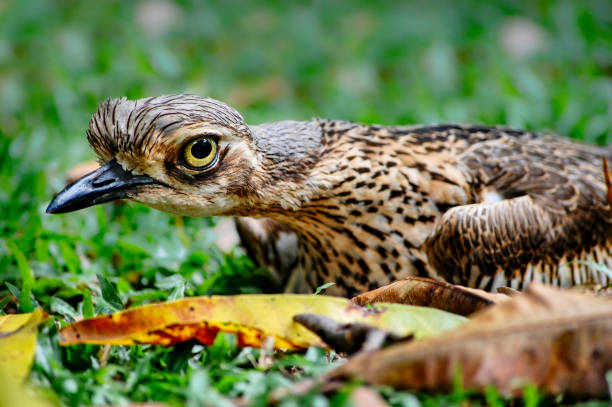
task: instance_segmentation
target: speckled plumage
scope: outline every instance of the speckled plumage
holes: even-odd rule
[[[103,103],[93,117],[88,132],[89,141],[103,161],[117,160],[125,169],[157,179],[161,184],[142,187],[129,197],[162,210],[187,215],[225,215],[266,219],[238,221],[240,233],[256,260],[270,266],[296,290],[310,289],[329,281],[337,282],[331,293],[352,295],[409,275],[428,276],[487,289],[508,285],[520,289],[533,279],[565,286],[590,282],[606,283],[610,280],[593,266],[573,260],[591,260],[612,266],[612,229],[601,166],[602,155],[612,161],[612,149],[585,145],[546,135],[497,127],[450,125],[388,127],[331,120],[287,121],[248,126],[237,112],[221,102],[190,95],[176,95],[137,100],[115,99]],[[201,173],[180,167],[176,160],[183,141],[197,134],[212,134],[219,138],[219,161],[215,168]],[[282,250],[277,250],[279,236],[283,234]],[[298,239],[286,238],[294,233]]]

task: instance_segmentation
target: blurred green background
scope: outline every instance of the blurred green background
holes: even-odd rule
[[[96,274],[105,275],[117,288],[124,305],[205,293],[255,292],[270,288],[265,271],[257,270],[238,252],[221,253],[215,246],[214,219],[180,219],[135,204],[102,206],[66,215],[44,215],[44,210],[53,194],[64,186],[66,171],[78,162],[95,158],[84,139],[88,121],[98,103],[109,97],[126,96],[133,98],[183,92],[207,95],[230,103],[251,123],[274,120],[320,117],[389,124],[452,122],[499,124],[546,131],[602,144],[612,141],[612,1],[422,1],[418,2],[320,1],[284,2],[244,1],[134,1],[0,0],[0,312],[26,311],[39,304],[54,314],[62,324],[87,313],[92,303],[97,313],[114,309],[101,296]],[[48,343],[60,364],[54,368],[38,360],[36,370],[61,395],[65,376],[85,386],[86,378],[71,375],[76,368],[69,352]],[[71,403],[117,400],[93,386],[82,394],[60,396]],[[123,368],[130,364],[117,355],[112,361]],[[91,367],[81,359],[77,368]],[[120,388],[118,395],[134,390]]]
[[[212,234],[202,227],[212,221],[186,220],[186,233],[166,227],[174,218],[134,205],[120,209],[110,205],[61,216],[44,215],[44,207],[64,184],[66,171],[79,162],[95,158],[84,137],[90,115],[103,99],[124,95],[133,98],[169,93],[188,92],[215,97],[236,107],[250,123],[285,119],[334,118],[389,124],[451,122],[501,124],[553,132],[605,145],[612,133],[612,1],[470,1],[372,2],[364,1],[262,2],[233,0],[216,2],[155,0],[82,2],[41,0],[13,1],[0,0],[0,269],[8,280],[19,276],[17,263],[8,246],[19,248],[37,276],[69,270],[75,275],[99,272],[122,275],[122,271],[177,270],[197,251],[195,264],[201,266],[215,250]],[[128,266],[118,261],[118,251],[130,252]],[[197,271],[199,285],[208,277]]]

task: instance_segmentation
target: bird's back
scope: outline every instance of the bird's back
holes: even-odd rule
[[[611,265],[612,230],[601,167],[601,157],[612,159],[611,149],[580,144],[552,136],[497,127],[452,125],[386,127],[361,125],[342,121],[319,121],[323,135],[317,161],[312,172],[328,174],[329,187],[303,204],[298,211],[279,214],[276,219],[295,230],[299,238],[299,266],[312,288],[329,281],[337,282],[335,293],[344,294],[367,290],[409,275],[429,276],[488,289],[505,284],[520,288],[530,280],[541,280],[562,286],[592,281],[607,282],[603,274],[595,271],[595,266],[573,261],[577,259],[592,260]]]
[[[89,142],[104,165],[61,191],[46,209],[52,213],[63,213],[120,198],[129,198],[161,210],[185,216],[241,216],[271,218],[250,240],[274,244],[273,250],[250,250],[267,263],[278,253],[293,254],[282,261],[272,262],[280,268],[295,268],[311,288],[333,280],[337,285],[331,291],[340,294],[357,293],[409,275],[430,276],[488,289],[504,284],[519,288],[534,279],[562,285],[609,281],[593,262],[611,265],[612,227],[600,163],[603,155],[612,160],[611,148],[591,147],[551,136],[496,127],[449,125],[387,127],[331,120],[285,121],[249,126],[235,109],[212,98],[179,94],[132,100],[126,98],[110,99],[101,104],[93,116],[87,132]],[[269,230],[279,232],[266,239]]]

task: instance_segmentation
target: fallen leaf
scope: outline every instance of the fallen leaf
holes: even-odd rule
[[[38,326],[49,317],[42,309],[36,309],[34,312],[25,314],[13,314],[4,316],[0,316],[0,371],[9,379],[19,383],[23,382],[29,372],[34,358]]]
[[[457,314],[466,316],[496,303],[510,299],[508,295],[490,293],[483,290],[460,286],[427,278],[417,277],[410,277],[390,283],[375,290],[364,293],[352,298],[352,301],[361,306],[368,304],[382,302],[406,304],[436,308]]]
[[[129,345],[145,343],[149,344],[170,345],[194,338],[204,344],[211,344],[219,331],[237,333],[238,345],[260,347],[263,340],[269,336],[274,338],[274,348],[287,350],[307,348],[312,345],[325,346],[319,337],[293,320],[294,315],[305,313],[325,315],[341,323],[357,322],[371,325],[402,337],[414,334],[416,338],[425,338],[455,327],[466,320],[462,317],[434,309],[396,304],[377,304],[369,309],[358,306],[346,299],[336,297],[291,294],[253,295],[194,297],[167,303],[151,304],[106,316],[80,321],[64,327],[60,332],[60,344],[67,345],[79,343]]]
[[[34,389],[27,385],[15,385],[14,377],[3,372],[0,370],[0,407],[55,407],[57,404],[37,393]]]
[[[461,327],[444,335],[425,340],[399,344],[374,352],[358,354],[342,366],[330,372],[326,378],[333,381],[342,378],[357,378],[367,382],[414,390],[448,391],[452,389],[454,374],[458,368],[464,388],[482,390],[492,385],[504,395],[519,396],[526,383],[534,384],[540,391],[551,394],[563,392],[573,397],[598,397],[607,395],[608,387],[604,376],[612,367],[612,308],[609,302],[586,295],[553,289],[532,283],[524,294],[514,296],[511,300],[490,307],[482,311]]]

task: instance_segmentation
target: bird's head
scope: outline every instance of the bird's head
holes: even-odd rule
[[[320,142],[320,132],[311,125],[283,122],[279,125],[249,127],[238,112],[222,102],[193,95],[171,95],[137,100],[110,99],[100,105],[91,120],[87,134],[88,141],[100,159],[102,167],[68,186],[55,197],[47,209],[47,213],[64,213],[117,199],[128,198],[168,212],[189,216],[249,214],[249,208],[260,208],[265,206],[296,207],[304,196],[299,194],[300,185],[308,182],[308,171],[298,174],[312,163]],[[283,186],[294,194],[278,194],[278,189]]]

